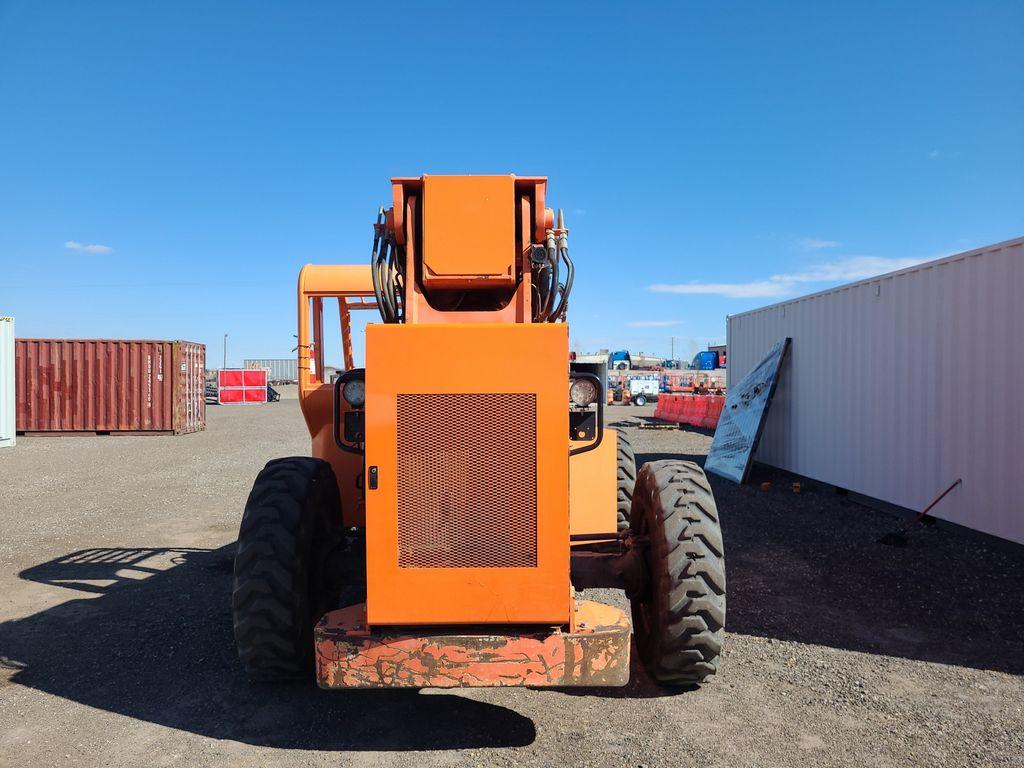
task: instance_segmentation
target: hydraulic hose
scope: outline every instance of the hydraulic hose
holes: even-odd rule
[[[558,257],[553,234],[549,231],[547,242],[547,252],[548,262],[551,271],[550,286],[546,299],[544,307],[543,316],[546,321],[550,321],[556,293],[559,285],[558,278]]]
[[[532,288],[536,290],[536,300],[534,312],[534,322],[545,322],[547,317],[546,310],[549,297],[553,289],[551,278],[552,271],[549,263],[545,261],[538,266],[535,272],[535,277]]]
[[[371,253],[371,272],[374,294],[380,315],[384,323],[395,323],[404,322],[405,277],[401,254],[393,237],[386,227],[384,210],[381,206],[378,210]]]
[[[376,225],[374,227],[374,236],[371,254],[371,275],[377,307],[383,321],[388,323],[385,307],[381,282],[379,272],[379,264],[378,249],[380,248],[382,239],[382,232],[383,208],[379,208]]]
[[[559,254],[566,264],[566,278],[564,286],[559,286],[561,289],[561,294],[559,302],[550,319],[555,322],[562,318],[568,306],[568,301],[572,288],[574,276],[574,265],[569,256],[568,251],[568,246],[566,245],[559,249]]]

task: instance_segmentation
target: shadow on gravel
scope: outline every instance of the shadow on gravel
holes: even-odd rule
[[[180,549],[98,549],[81,551],[22,571],[23,579],[95,593],[97,597],[76,599],[26,618],[0,623],[0,664],[16,671],[11,681],[93,707],[206,736],[262,746],[311,750],[438,750],[529,745],[536,738],[533,721],[504,707],[452,695],[392,691],[326,692],[310,683],[271,687],[248,682],[234,652],[230,610],[231,573],[234,545],[214,550]]]
[[[541,691],[555,691],[563,695],[609,699],[642,699],[675,697],[698,691],[700,686],[695,685],[668,687],[658,684],[649,677],[640,662],[635,644],[631,649],[631,677],[629,683],[622,687],[586,687],[547,689],[535,689]]]
[[[905,519],[859,505],[825,486],[757,465],[749,485],[740,486],[710,475],[722,523],[727,563],[728,597],[727,632],[1024,675],[1024,548],[940,526],[919,526],[911,531],[906,548],[886,546],[877,541],[900,527]],[[704,455],[637,454],[637,463],[674,457],[704,463]],[[801,492],[794,494],[791,484],[799,479]],[[762,481],[772,484],[769,490],[760,490]]]
[[[669,459],[676,460],[692,461],[703,467],[706,456],[705,454],[658,453],[637,453],[635,457],[638,469],[643,464],[656,461]]]

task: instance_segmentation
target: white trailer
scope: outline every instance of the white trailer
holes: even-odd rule
[[[930,512],[933,516],[1024,544],[1024,496],[1017,483],[1024,456],[1024,238],[1019,238],[745,313],[728,317],[729,386],[741,380],[776,342],[787,336],[792,338],[788,364],[784,365],[755,460],[918,512],[959,478],[963,481]],[[979,364],[986,374],[975,381]]]
[[[631,400],[634,405],[643,406],[649,402],[653,402],[657,400],[660,390],[660,377],[656,376],[634,376],[629,379],[628,387],[631,396]]]
[[[0,447],[11,447],[15,445],[16,437],[15,384],[15,341],[14,318],[10,317],[0,316]]]

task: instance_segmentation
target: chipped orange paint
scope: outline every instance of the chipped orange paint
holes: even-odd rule
[[[464,627],[408,634],[396,628],[369,630],[366,624],[364,603],[326,613],[315,629],[317,681],[322,688],[387,688],[531,686],[623,686],[628,682],[631,626],[628,616],[620,608],[581,599],[575,603],[575,632],[567,632],[560,628],[524,628],[518,634],[495,632],[493,627]]]

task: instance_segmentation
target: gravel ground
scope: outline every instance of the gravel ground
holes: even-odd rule
[[[916,529],[903,549],[876,542],[899,525],[893,517],[858,506],[827,487],[805,483],[796,495],[787,477],[762,471],[755,480],[772,482],[770,490],[712,480],[723,520],[729,584],[728,638],[719,676],[700,690],[668,691],[653,686],[639,669],[626,689],[565,691],[528,689],[402,692],[321,692],[311,684],[272,687],[249,684],[234,657],[228,609],[233,542],[251,480],[267,459],[309,450],[295,400],[264,407],[210,408],[206,433],[180,437],[24,438],[0,460],[0,765],[152,766],[171,765],[362,765],[825,766],[1022,766],[1024,760],[1024,553],[936,525]],[[702,462],[711,438],[703,432],[635,429],[639,409],[615,407],[608,417],[631,434],[640,460],[681,456]],[[597,597],[622,603],[622,594],[608,591]]]

